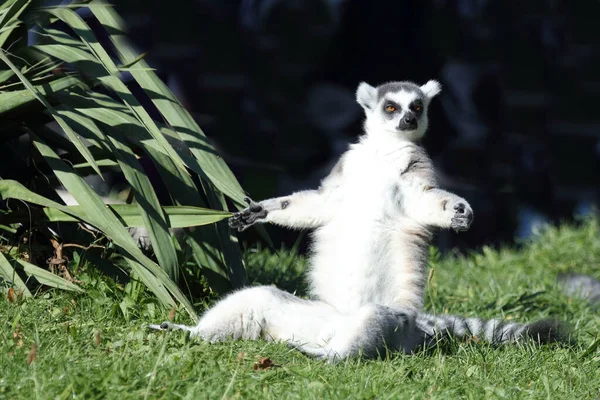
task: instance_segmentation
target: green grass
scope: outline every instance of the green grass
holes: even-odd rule
[[[555,286],[557,272],[572,270],[600,276],[600,241],[597,221],[592,220],[577,228],[567,226],[551,230],[517,250],[484,250],[465,257],[441,258],[433,252],[426,308],[433,311],[528,321],[550,316],[565,320],[573,327],[578,344],[570,347],[524,345],[495,348],[485,344],[453,343],[430,352],[411,356],[395,355],[386,360],[349,360],[333,366],[314,361],[282,345],[263,342],[234,342],[212,345],[191,341],[180,331],[166,334],[146,331],[145,323],[163,321],[169,313],[131,283],[123,288],[97,278],[91,271],[79,275],[87,282],[87,295],[74,295],[57,292],[40,293],[31,300],[11,303],[5,300],[0,303],[3,327],[0,331],[0,399],[101,398],[245,398],[276,399],[299,398],[386,398],[393,399],[518,398],[597,399],[600,395],[600,349],[594,346],[600,336],[600,310],[594,310],[583,301],[567,298]],[[263,284],[271,278],[290,291],[298,285],[306,260],[283,251],[276,255],[260,251],[246,253],[250,275]],[[270,357],[279,367],[255,371],[252,366],[261,357]],[[26,359],[37,342],[36,360],[29,365]],[[175,319],[179,322],[188,322],[180,312]]]

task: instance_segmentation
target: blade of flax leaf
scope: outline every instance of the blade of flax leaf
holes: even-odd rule
[[[88,49],[94,64],[97,78],[106,86],[115,92],[160,145],[164,150],[179,166],[184,167],[185,164],[178,153],[171,146],[161,133],[160,130],[148,113],[117,75],[119,73],[118,69],[106,51],[98,41],[95,35],[89,26],[72,9],[61,7],[43,9],[48,13],[58,18],[68,25],[78,36]],[[88,67],[83,62],[78,67],[85,71]],[[97,74],[99,67],[104,68],[104,74]],[[71,62],[66,58],[62,58],[57,54],[53,55],[67,62]]]
[[[132,189],[151,241],[153,249],[159,264],[175,282],[177,282],[179,269],[177,255],[166,219],[163,213],[157,196],[148,178],[145,174],[141,165],[132,150],[118,139],[110,135],[111,127],[105,126],[101,131],[94,121],[85,115],[73,109],[60,110],[62,116],[73,126],[78,128],[78,132],[85,138],[94,139],[102,143],[106,146],[109,153],[116,157],[120,168]],[[107,110],[109,114],[112,110]],[[107,133],[106,137],[103,131]]]
[[[105,95],[96,93],[90,96],[84,97],[74,92],[62,94],[60,98],[62,102],[71,106],[79,112],[97,121],[100,126],[108,125],[113,128],[113,134],[119,133],[122,138],[140,146],[151,158],[168,190],[171,197],[175,204],[198,205],[202,207],[206,206],[191,177],[174,163],[168,156],[158,150],[153,140],[147,132],[124,106]],[[217,229],[223,229],[225,238],[229,238],[228,227],[209,226],[193,230],[186,235],[186,240],[193,249],[194,257],[199,265],[212,271],[230,281],[225,283],[223,279],[211,279],[207,273],[208,282],[212,289],[221,293],[235,287],[243,286],[246,282],[246,274],[237,243],[227,240],[221,241]],[[194,164],[196,160],[186,153],[184,144],[184,149],[181,153],[183,158],[188,165]],[[232,249],[228,249],[223,255],[218,243],[231,244]],[[171,129],[162,128],[167,138],[174,138],[175,134]],[[182,147],[174,144],[176,148]]]
[[[138,83],[146,92],[168,123],[173,127],[177,134],[188,146],[200,166],[199,170],[188,164],[191,169],[233,200],[241,209],[246,206],[243,201],[244,193],[237,180],[222,158],[217,155],[199,126],[169,89],[137,54],[126,38],[124,24],[113,7],[93,7],[91,11],[105,28],[120,55],[121,63],[127,66],[133,60],[139,60],[131,70],[131,74]],[[228,227],[222,224],[218,227],[221,243],[227,241],[225,255],[233,259],[238,258],[239,248],[235,242]],[[257,226],[257,230],[270,246],[274,247],[264,227]],[[108,5],[104,0],[93,0],[91,5]],[[225,208],[225,201],[209,204],[212,209],[221,204]]]
[[[228,257],[224,254],[217,245],[219,241],[219,235],[216,226],[206,226],[190,230],[186,236],[186,242],[191,247],[193,256],[197,264],[203,268],[212,271],[217,275],[204,273],[207,279],[209,286],[218,293],[222,293],[234,288],[244,286],[247,282],[246,272],[241,257],[232,252],[226,253],[233,255]],[[145,148],[155,162],[158,171],[169,190],[169,194],[175,204],[199,204],[204,205],[204,201],[199,194],[190,176],[179,171],[174,163],[166,156],[149,147]]]
[[[215,223],[231,216],[231,213],[223,211],[217,211],[205,208],[186,206],[163,206],[162,209],[167,218],[169,228],[186,228],[206,225]],[[12,212],[8,214],[0,216],[1,223],[8,224],[22,222],[32,219],[48,222],[77,222],[81,220],[73,215],[84,215],[83,209],[78,205],[74,206],[65,206],[66,212],[56,209],[47,207],[39,209],[34,209],[23,211]],[[145,221],[138,206],[131,204],[109,204],[107,206],[126,227],[145,227]]]
[[[23,260],[14,258],[7,254],[7,258],[12,265],[18,264],[22,267],[26,274],[34,277],[40,283],[47,286],[69,291],[80,292],[84,292],[81,288],[73,283],[54,274],[48,271]]]
[[[88,217],[93,218],[92,224],[102,231],[136,261],[151,271],[158,281],[149,283],[154,285],[159,284],[164,285],[169,291],[186,309],[192,318],[196,318],[192,305],[177,286],[159,266],[142,253],[123,225],[119,222],[116,216],[107,208],[102,200],[83,179],[74,173],[71,167],[60,159],[55,152],[39,139],[34,138],[34,144],[51,167],[62,184],[73,196]],[[164,304],[173,304],[170,298]],[[167,300],[162,295],[162,301]]]
[[[91,154],[78,135],[74,132],[46,99],[39,94],[37,90],[29,81],[9,59],[6,53],[3,49],[0,49],[0,58],[9,68],[13,70],[19,79],[23,84],[34,96],[37,100],[41,102],[52,115],[57,122],[85,160],[86,160],[98,175],[101,175],[99,168],[96,164]]]
[[[6,281],[11,282],[14,287],[21,290],[26,297],[30,297],[31,293],[28,289],[26,285],[19,276],[11,264],[6,257],[4,253],[0,252],[0,276]]]
[[[125,176],[132,188],[136,202],[142,211],[142,215],[152,243],[154,252],[161,266],[175,282],[178,282],[179,274],[179,268],[177,255],[173,240],[169,231],[169,226],[160,206],[159,200],[149,179],[145,174],[142,166],[131,149],[125,144],[113,136],[109,136],[114,153]]]
[[[149,96],[166,121],[174,128],[178,136],[187,144],[200,166],[200,170],[194,169],[199,175],[207,177],[218,189],[240,205],[245,207],[243,200],[244,192],[231,171],[221,157],[217,155],[200,128],[188,112],[179,102],[167,86],[146,63],[143,59],[139,59],[138,55],[133,49],[125,37],[123,24],[119,16],[111,6],[91,8],[92,12],[107,31],[117,51],[120,55],[121,63],[126,65],[135,59],[139,60],[130,71],[133,77]],[[106,5],[104,1],[94,1],[90,4],[99,4]]]
[[[12,32],[21,22],[18,19],[20,15],[24,12],[31,2],[30,0],[9,0],[0,6],[0,48],[4,47],[4,45]]]
[[[139,263],[134,271],[139,271],[143,268],[147,269],[153,274],[150,280],[148,274],[138,273],[143,282],[151,289],[162,303],[169,306],[175,305],[172,296],[186,309],[192,319],[197,320],[196,315],[191,304],[176,285],[161,268],[141,252],[127,230],[102,200],[81,177],[74,173],[71,167],[59,158],[57,154],[41,140],[33,136],[34,145],[52,169],[63,186],[71,193],[82,209],[84,213],[73,215],[94,226],[100,230],[125,252],[135,263]],[[0,181],[0,189],[8,190],[8,193],[1,193],[6,197],[18,198],[47,207],[57,208],[62,211],[72,214],[72,210],[43,198],[29,191],[17,182],[12,181],[12,185],[7,186],[6,181]],[[19,190],[15,191],[15,184]],[[158,290],[162,287],[167,290]]]
[[[34,93],[38,93],[43,97],[54,96],[61,91],[78,86],[83,85],[79,78],[72,76],[65,76],[43,84],[34,86],[35,92],[33,92],[28,89],[9,91],[0,93],[0,116],[16,109],[38,101],[39,101]]]
[[[82,221],[100,228],[96,224],[99,218],[91,219],[86,215],[84,208],[72,208],[62,205],[30,191],[17,181],[7,180],[0,180],[0,195],[4,198],[10,198],[22,200],[27,202],[45,207],[55,208],[69,214]],[[134,272],[139,276],[141,280],[157,297],[163,304],[173,307],[175,303],[169,292],[161,282],[161,279],[170,280],[164,274],[162,270],[148,259],[150,272],[137,262],[132,260],[129,264]],[[142,261],[145,261],[143,253],[137,247],[129,235],[127,237],[133,244],[132,248],[125,239],[118,241],[111,237],[114,243],[118,245],[121,241],[135,253],[135,250],[141,254]],[[125,251],[124,257],[129,260],[131,257],[126,251],[123,246],[119,247]],[[186,308],[192,319],[197,319],[195,313],[190,313],[190,309]],[[149,274],[155,270],[159,271],[155,274]],[[162,271],[163,277],[160,276]],[[117,224],[117,232],[119,224]]]

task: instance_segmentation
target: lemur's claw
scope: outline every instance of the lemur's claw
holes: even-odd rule
[[[243,231],[255,223],[259,218],[266,218],[267,212],[260,203],[257,203],[248,197],[246,197],[242,200],[248,204],[248,207],[240,211],[233,214],[228,221],[231,228],[235,229],[239,232]]]

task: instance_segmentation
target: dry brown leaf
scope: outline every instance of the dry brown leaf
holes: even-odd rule
[[[167,317],[169,321],[173,321],[175,317],[176,313],[176,311],[175,307],[172,307],[169,312],[168,317]]]
[[[12,287],[8,289],[8,293],[7,297],[9,302],[11,303],[15,302],[15,294],[14,287],[13,289]]]
[[[245,359],[246,353],[244,352],[239,352],[237,357],[238,361],[243,361],[244,357]]]
[[[30,365],[36,360],[37,356],[37,344],[35,343],[33,343],[32,347],[27,356],[27,364]]]
[[[99,330],[95,330],[94,335],[94,342],[96,346],[99,346],[101,343],[101,335]]]
[[[22,333],[20,331],[20,324],[18,324],[15,331],[13,333],[13,338],[17,347],[20,347],[24,345]]]
[[[261,357],[259,361],[253,365],[253,369],[256,370],[266,370],[277,366],[270,358],[266,357]]]

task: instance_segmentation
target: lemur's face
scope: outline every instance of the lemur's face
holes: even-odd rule
[[[392,82],[381,85],[375,88],[363,82],[359,86],[357,90],[357,100],[366,112],[366,129],[376,135],[377,131],[390,133],[411,141],[419,140],[425,134],[428,125],[427,110],[431,99],[441,91],[441,85],[436,81],[431,80],[423,86],[419,86],[411,82]]]

